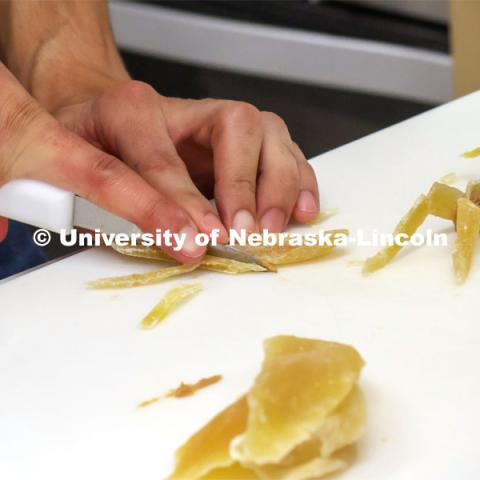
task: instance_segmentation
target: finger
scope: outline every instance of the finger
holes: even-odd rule
[[[214,154],[215,184],[215,198],[223,220],[227,227],[237,230],[258,231],[256,215],[256,187],[257,173],[263,136],[261,119],[260,114],[256,108],[248,104],[237,102],[224,102],[215,116],[211,132],[211,144]]]
[[[155,233],[156,229],[166,230],[186,236],[182,251],[176,252],[173,247],[162,247],[169,254],[181,262],[190,263],[197,262],[206,251],[195,243],[196,227],[185,211],[169,198],[161,194],[121,161],[114,157],[98,150],[75,135],[59,126],[52,126],[41,142],[30,142],[35,146],[36,161],[22,176],[42,180],[73,192],[83,197],[114,214],[118,215],[137,225],[144,232]],[[31,158],[35,157],[26,150],[25,154]]]
[[[7,219],[4,217],[0,217],[0,242],[4,240],[6,238],[8,231],[8,219]]]
[[[172,199],[187,212],[201,232],[209,234],[216,229],[220,234],[220,241],[226,242],[228,238],[227,233],[214,208],[195,186],[184,163],[178,154],[170,138],[163,114],[160,96],[149,86],[135,82],[133,91],[131,84],[125,94],[127,99],[124,110],[120,116],[115,108],[116,102],[109,102],[108,98],[104,101],[99,128],[108,135],[108,143],[116,145],[116,152],[122,159],[126,163],[153,187],[167,197]]]
[[[165,101],[164,107],[174,144],[182,145],[182,138],[192,138],[199,146],[213,150],[215,186],[214,187],[215,199],[223,221],[228,228],[243,229],[254,232],[258,228],[256,216],[256,180],[263,134],[260,112],[253,106],[243,102],[223,101],[209,99],[201,100],[169,99]]]
[[[297,160],[293,153],[291,139],[287,127],[281,118],[275,114],[268,112],[262,112],[264,131],[260,168],[260,173],[258,182],[257,203],[258,216],[260,220],[260,228],[275,232],[283,231],[289,220],[299,192],[299,173]]]
[[[296,156],[300,176],[299,185],[300,192],[293,211],[293,218],[297,221],[303,223],[307,223],[312,221],[318,216],[320,205],[318,185],[315,173],[313,169],[306,159],[302,152],[296,143],[293,143],[293,149]]]
[[[206,148],[198,144],[196,144],[194,140],[189,140],[180,143],[175,147],[180,157],[185,164],[190,177],[201,193],[208,199],[214,198],[214,174],[212,154],[210,148]]]

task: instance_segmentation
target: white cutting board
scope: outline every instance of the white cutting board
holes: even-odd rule
[[[281,269],[279,274],[252,274],[237,276],[198,272],[185,279],[127,291],[88,291],[83,282],[98,277],[150,270],[152,263],[123,258],[103,248],[81,253],[0,285],[0,478],[9,480],[122,479],[163,480],[171,468],[175,448],[250,385],[262,359],[261,340],[275,334],[294,334],[349,343],[358,348],[367,363],[360,381],[367,397],[370,419],[365,437],[360,441],[356,463],[339,478],[346,480],[471,480],[480,478],[480,319],[480,257],[467,284],[459,288],[454,284],[450,256],[453,247],[410,249],[387,268],[366,279],[347,261],[366,257],[374,248],[352,247],[346,253],[318,263]],[[339,207],[340,213],[326,222],[325,226],[391,230],[419,193],[426,192],[433,181],[454,170],[459,173],[459,186],[480,172],[480,160],[459,159],[459,154],[480,144],[480,92],[318,157],[314,164],[319,180],[324,208]],[[187,281],[201,281],[205,291],[183,306],[154,331],[141,331],[137,323],[172,285]],[[181,383],[219,373],[224,374],[224,380],[188,399],[164,401],[140,411],[135,404]],[[451,231],[447,222],[431,219],[425,227]]]

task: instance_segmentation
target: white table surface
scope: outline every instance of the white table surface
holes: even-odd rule
[[[203,272],[191,274],[187,281],[200,280],[205,290],[175,312],[154,331],[141,331],[137,323],[170,287],[186,280],[174,280],[160,285],[121,291],[90,291],[84,288],[85,280],[152,269],[151,263],[125,258],[103,248],[83,252],[0,285],[0,478],[12,480],[48,479],[163,479],[171,469],[174,450],[192,433],[249,387],[262,359],[261,340],[275,334],[293,334],[351,343],[361,352],[367,363],[360,381],[368,401],[369,423],[354,465],[339,477],[345,480],[471,480],[480,478],[480,318],[480,255],[476,260],[470,279],[463,287],[455,286],[451,263],[452,244],[442,248],[410,248],[386,269],[365,279],[348,261],[365,257],[375,249],[355,246],[327,261],[282,269],[279,274],[253,274],[234,276]],[[324,226],[373,229],[389,232],[421,192],[426,192],[433,181],[455,170],[461,187],[480,170],[480,160],[461,159],[459,154],[480,144],[480,92],[335,150],[313,160],[321,190],[323,208],[339,207],[340,213],[326,222]],[[188,399],[164,401],[140,411],[135,404],[184,382],[219,373],[224,374],[224,380]],[[424,228],[452,232],[445,221],[430,219]]]

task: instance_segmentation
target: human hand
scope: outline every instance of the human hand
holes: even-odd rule
[[[186,234],[186,241],[182,251],[175,253],[171,247],[164,250],[180,261],[187,263],[197,262],[205,252],[205,248],[197,246],[194,241],[194,236],[197,231],[195,223],[174,199],[168,198],[154,188],[124,163],[117,158],[95,147],[64,127],[34,101],[0,62],[0,186],[9,181],[20,178],[26,178],[44,181],[82,196],[113,213],[119,215],[136,224],[145,232],[154,232],[158,228]],[[5,220],[0,220],[0,229],[5,234]]]
[[[97,203],[102,202],[130,220],[132,213],[126,204],[136,200],[147,187],[156,194],[155,214],[163,217],[157,226],[169,226],[172,231],[178,222],[175,211],[184,219],[188,218],[198,230],[208,233],[215,228],[220,229],[223,241],[226,236],[222,223],[229,228],[255,230],[259,227],[275,231],[283,230],[291,217],[302,222],[308,222],[317,216],[319,205],[317,185],[313,171],[292,139],[284,122],[275,114],[259,111],[247,103],[218,100],[187,100],[163,97],[146,84],[131,80],[123,65],[111,31],[106,2],[6,2],[5,14],[10,28],[0,31],[8,64],[34,97],[65,126],[105,155],[98,166],[116,178],[119,173],[140,183],[135,190],[128,180],[128,188],[123,188],[123,200],[118,195],[105,203],[104,183],[99,185],[91,197]],[[203,195],[212,184],[220,217]],[[152,224],[136,218],[139,226]],[[120,166],[117,159],[125,162]]]
[[[193,220],[201,231],[224,227],[215,215],[214,209],[200,191],[207,192],[214,185],[214,197],[224,225],[229,228],[257,231],[260,226],[274,232],[283,231],[291,217],[300,222],[310,222],[318,213],[319,205],[317,184],[314,173],[298,146],[291,140],[287,127],[281,118],[270,112],[261,112],[247,103],[212,99],[196,100],[163,97],[146,84],[138,81],[121,81],[98,93],[83,95],[77,92],[81,99],[64,99],[57,106],[55,116],[68,128],[95,146],[120,158],[166,199],[177,203]],[[86,84],[93,85],[91,79]]]

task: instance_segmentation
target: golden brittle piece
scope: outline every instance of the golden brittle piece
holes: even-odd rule
[[[263,246],[236,246],[250,253],[266,264],[270,264],[275,266],[300,263],[322,258],[330,254],[335,247],[333,241],[339,237],[348,235],[348,230],[343,230],[333,230],[325,232],[325,236],[329,236],[332,244],[318,244],[318,236],[313,236],[312,241],[313,245],[297,245],[298,241],[290,240],[288,234],[284,234],[286,237],[285,245]],[[210,255],[206,255],[200,263],[199,268],[202,269],[226,273],[239,273],[264,271],[267,269],[257,264],[240,262],[233,260]],[[129,246],[125,247],[113,246],[116,251],[125,255],[162,261],[171,262],[176,262],[157,247]]]
[[[480,181],[474,181],[469,183],[465,193],[458,189],[439,182],[434,182],[426,198],[423,194],[415,205],[401,221],[395,230],[394,235],[400,232],[412,235],[423,222],[429,213],[441,218],[453,221],[456,225],[457,235],[456,248],[453,254],[453,262],[456,279],[458,283],[463,283],[467,278],[471,268],[480,229]],[[391,261],[401,247],[396,245],[387,247],[366,260],[363,271],[369,273],[381,268]]]
[[[116,245],[114,242],[112,245],[112,249],[121,254],[134,257],[149,259],[167,262],[172,263],[178,263],[177,261],[168,255],[164,252],[158,247],[154,246],[132,245],[124,246]]]
[[[348,460],[343,458],[348,446],[354,443],[362,434],[366,419],[366,414],[364,398],[359,388],[355,386],[338,408],[331,414],[327,416],[321,428],[309,440],[298,445],[281,462],[258,465],[251,464],[251,469],[256,472],[261,479],[289,480],[317,478],[343,469],[348,466]]]
[[[194,395],[198,391],[221,381],[223,377],[220,375],[214,375],[214,376],[203,378],[196,382],[192,384],[187,384],[182,382],[177,388],[170,390],[164,394],[152,398],[141,402],[138,406],[139,408],[143,408],[151,405],[165,398],[182,398]]]
[[[214,476],[207,476],[207,474],[216,470],[231,467],[235,462],[230,455],[230,445],[233,439],[244,432],[247,424],[248,410],[246,397],[243,396],[212,419],[209,423],[196,433],[182,446],[176,451],[176,465],[174,473],[170,476],[170,480],[198,480],[206,478],[217,478]]]
[[[457,179],[457,175],[455,172],[451,172],[443,176],[439,179],[439,183],[444,183],[442,184],[450,185],[454,183]]]
[[[168,291],[161,300],[144,318],[141,323],[141,327],[147,329],[152,328],[165,319],[175,306],[202,290],[201,284],[190,284],[186,285],[181,285],[173,288]]]
[[[480,181],[473,181],[468,183],[467,188],[465,195],[465,197],[475,204],[475,205],[480,206]]]
[[[282,265],[301,263],[319,259],[326,256],[331,253],[336,246],[333,242],[337,239],[348,236],[348,230],[334,230],[326,231],[324,236],[330,236],[330,243],[319,244],[317,235],[313,239],[313,243],[318,243],[311,245],[297,245],[297,239],[293,237],[290,241],[287,234],[285,245],[263,246],[241,246],[240,248],[250,253],[261,260],[277,266]]]
[[[469,151],[462,154],[462,157],[467,158],[475,158],[479,156],[480,156],[480,147],[474,149]]]
[[[241,262],[231,259],[207,255],[206,255],[201,263],[201,269],[206,270],[223,273],[234,274],[252,272],[264,272],[268,270],[266,268],[256,263],[247,263]]]
[[[458,200],[457,215],[457,231],[456,248],[453,254],[453,261],[456,278],[459,283],[463,283],[468,276],[473,259],[480,230],[480,208],[467,198],[461,198]]]
[[[400,221],[392,234],[395,236],[402,234],[407,236],[407,239],[411,237],[423,223],[429,212],[429,200],[425,195],[421,195],[416,201],[414,205]],[[402,248],[399,244],[395,243],[384,248],[374,255],[366,260],[363,269],[363,273],[371,273],[382,268],[392,260]]]
[[[108,277],[87,282],[87,287],[95,289],[105,289],[128,288],[151,285],[159,283],[171,277],[190,272],[198,268],[198,264],[185,264],[183,265],[178,265],[144,273],[137,273],[124,276]]]
[[[366,414],[363,396],[356,385],[364,361],[353,347],[337,343],[287,336],[269,338],[265,343],[265,358],[262,368],[250,392],[219,414],[202,429],[191,437],[177,452],[175,470],[170,480],[242,479],[283,480],[304,480],[318,477],[345,467],[346,463],[341,457],[340,452],[344,447],[353,443],[360,437],[364,427]]]
[[[428,213],[444,219],[451,220],[455,222],[456,216],[457,200],[464,195],[464,192],[456,188],[450,186],[443,183],[435,182],[432,186],[428,194]]]
[[[363,362],[359,354],[352,347],[331,342],[282,336],[269,339],[265,343],[265,358],[261,372],[248,396],[249,414],[248,426],[244,437],[237,447],[243,460],[258,463],[276,463],[286,456],[295,446],[308,440],[324,422],[326,418],[347,396],[357,382]]]
[[[252,272],[263,272],[267,270],[260,265],[252,263],[246,263],[240,262],[230,259],[223,258],[210,255],[206,255],[199,264],[199,269],[213,271],[217,272],[234,274]],[[150,247],[142,246],[126,246],[128,247],[113,246],[114,250],[122,254],[135,257],[155,260],[173,263],[177,263],[176,260],[166,254],[159,248],[154,246]]]

